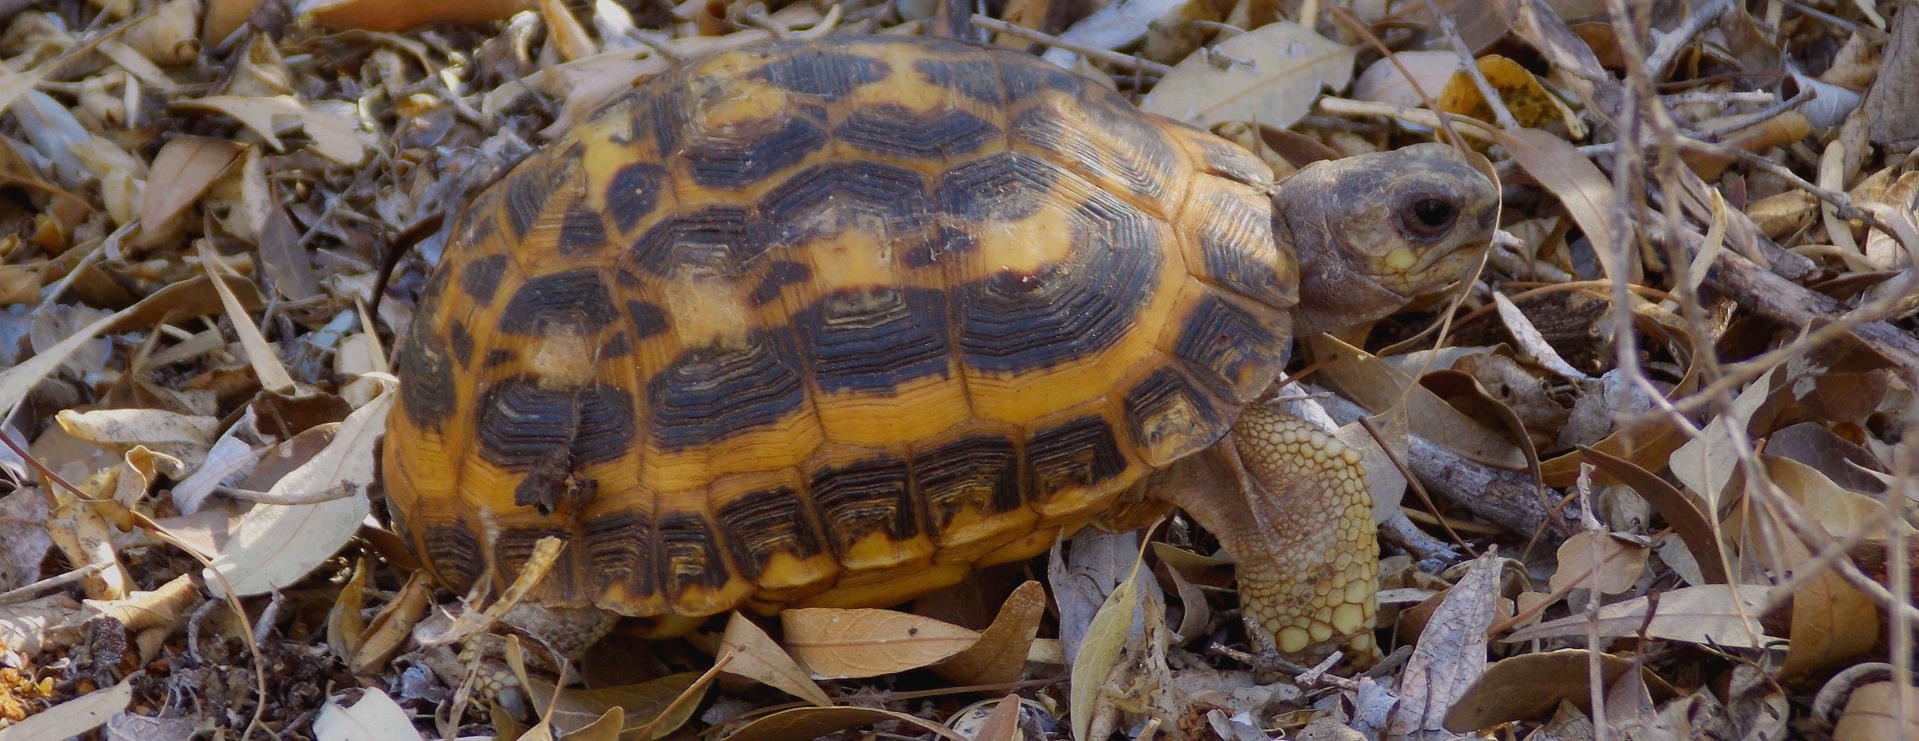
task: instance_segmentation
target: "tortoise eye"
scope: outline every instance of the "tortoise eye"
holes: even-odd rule
[[[1458,206],[1448,201],[1433,197],[1425,197],[1413,203],[1408,213],[1411,218],[1405,220],[1407,228],[1419,235],[1426,237],[1436,237],[1447,231],[1455,222],[1459,213]]]

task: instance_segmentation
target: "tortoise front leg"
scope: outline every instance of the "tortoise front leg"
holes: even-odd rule
[[[1357,452],[1318,427],[1264,404],[1249,405],[1227,438],[1203,454],[1189,458],[1155,478],[1151,493],[1180,507],[1217,538],[1236,561],[1243,616],[1255,638],[1285,655],[1316,658],[1343,647],[1357,665],[1372,664],[1380,656],[1371,630],[1377,608],[1378,550],[1370,496]]]

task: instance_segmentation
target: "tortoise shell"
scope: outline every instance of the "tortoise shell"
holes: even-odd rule
[[[720,53],[654,79],[607,105],[477,196],[459,218],[397,358],[402,383],[384,446],[385,480],[393,522],[443,584],[463,590],[484,576],[508,584],[543,535],[569,542],[533,600],[682,622],[740,606],[887,604],[957,582],[971,566],[1027,558],[1107,510],[1144,474],[1216,442],[1284,364],[1298,279],[1294,256],[1272,238],[1269,169],[1245,152],[1200,130],[1139,111],[1115,93],[1021,53],[921,38],[835,37]]]

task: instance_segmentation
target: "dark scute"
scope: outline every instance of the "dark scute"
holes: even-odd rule
[[[509,174],[505,179],[507,220],[517,239],[525,239],[529,231],[545,208],[548,202],[567,177],[572,175],[577,164],[577,147],[572,153],[562,153],[557,151],[544,153],[544,158],[529,160]]]
[[[650,519],[643,513],[624,511],[601,516],[584,522],[581,542],[575,546],[583,551],[593,574],[597,579],[596,591],[603,592],[614,584],[623,584],[631,595],[640,596],[653,594],[657,589],[658,542]]]
[[[555,528],[517,527],[502,529],[497,544],[497,563],[503,576],[509,583],[516,578],[530,560],[539,540],[546,537],[555,537],[563,541],[571,540],[571,531]],[[570,546],[561,548],[551,568],[532,595],[578,594],[577,576],[579,572],[576,549]]]
[[[834,131],[840,141],[853,147],[877,154],[918,159],[952,157],[973,152],[1003,134],[996,125],[963,110],[947,109],[923,115],[900,106],[887,105],[869,107],[855,111]]]
[[[803,283],[811,277],[811,270],[806,264],[787,260],[775,260],[767,266],[766,271],[750,296],[750,300],[754,306],[762,306],[776,300],[785,286]]]
[[[1045,91],[1058,91],[1078,96],[1088,89],[1082,78],[1050,64],[1037,61],[1018,60],[1018,63],[999,64],[999,71],[1005,86],[1007,97],[1015,102]],[[1108,92],[1101,87],[1098,92]]]
[[[902,252],[902,260],[904,265],[911,268],[925,268],[939,265],[950,255],[962,255],[978,247],[978,238],[972,231],[942,224],[935,229],[935,239],[910,247]]]
[[[957,512],[970,507],[989,513],[1007,512],[1023,505],[1021,464],[1016,444],[1006,437],[976,434],[913,455],[913,468],[917,486],[929,504],[934,521],[943,528]]]
[[[955,293],[961,329],[962,360],[971,367],[1010,374],[1025,372],[1080,360],[1109,347],[1133,327],[1137,315],[1147,305],[1158,282],[1158,271],[1163,257],[1155,240],[1152,221],[1118,199],[1103,195],[1084,204],[1074,213],[1071,257],[1030,274],[1005,271],[961,286]]]
[[[1200,245],[1207,273],[1213,281],[1246,297],[1280,310],[1289,309],[1296,301],[1296,288],[1273,262],[1259,259],[1262,252],[1271,257],[1274,251],[1270,212],[1260,210],[1241,199],[1219,196],[1214,199],[1209,217],[1200,230]],[[1251,239],[1264,241],[1249,243],[1247,235],[1253,235]]]
[[[1062,173],[1052,164],[1026,154],[1015,152],[1000,152],[948,170],[938,189],[936,198],[940,212],[987,221],[1017,221],[1032,215],[1048,199],[1050,190]]]
[[[1133,439],[1140,447],[1173,455],[1191,454],[1215,441],[1230,427],[1230,421],[1223,416],[1210,395],[1198,388],[1174,367],[1160,367],[1126,392],[1123,402],[1127,423]],[[1175,440],[1183,443],[1179,450],[1162,450],[1162,441]]]
[[[489,369],[504,366],[516,362],[518,358],[518,353],[510,349],[494,349],[488,351],[483,360],[482,367]]]
[[[1000,65],[986,60],[950,60],[929,58],[914,61],[914,68],[928,83],[944,88],[957,91],[967,97],[980,102],[996,105],[1002,104],[1004,100],[1000,84]]]
[[[751,136],[709,137],[688,146],[680,154],[688,164],[694,181],[704,187],[733,190],[743,189],[799,162],[828,143],[828,135],[818,125],[804,118],[788,118],[775,131],[749,132]]]
[[[422,429],[442,430],[455,411],[456,393],[453,368],[444,348],[437,347],[429,325],[433,317],[425,313],[417,313],[396,359],[401,405],[413,425]]]
[[[773,423],[802,408],[807,398],[801,365],[790,340],[782,333],[755,331],[744,347],[708,346],[689,349],[648,383],[649,428],[658,444],[666,450],[682,450]]]
[[[797,46],[787,56],[771,61],[757,72],[760,78],[789,91],[818,96],[831,100],[839,98],[861,86],[885,79],[890,73],[890,65],[880,59],[834,50]]]
[[[530,277],[517,290],[499,318],[499,328],[504,333],[523,336],[539,336],[551,331],[562,331],[583,334],[596,332],[610,324],[616,316],[611,297],[601,278],[602,271],[594,268]]]
[[[659,538],[662,556],[660,567],[659,582],[672,598],[689,586],[719,587],[728,581],[729,573],[716,540],[716,534],[703,517],[691,514],[669,514],[659,520]]]
[[[626,165],[616,172],[609,183],[605,199],[608,211],[621,231],[630,231],[642,217],[650,213],[654,209],[664,176],[664,169],[651,163],[636,162]]]
[[[895,458],[882,456],[862,460],[839,467],[826,467],[814,472],[809,479],[809,490],[824,522],[832,524],[827,529],[837,553],[842,555],[857,541],[871,532],[884,531],[891,540],[901,541],[918,536],[922,528],[909,487],[909,473],[905,462]]]
[[[633,439],[633,413],[631,397],[615,386],[598,385],[575,389],[544,389],[532,377],[505,378],[485,395],[479,415],[480,455],[506,470],[526,472],[557,450],[565,450],[575,466],[614,460],[624,454]]]
[[[733,274],[745,257],[749,224],[748,212],[738,207],[712,207],[698,211],[680,213],[655,225],[639,237],[629,249],[629,259],[648,272],[661,277],[670,277],[681,268],[698,275],[716,276]]]
[[[449,588],[457,592],[466,592],[482,572],[484,566],[478,538],[461,520],[425,526],[421,534],[424,555],[431,562],[433,569]]]
[[[462,368],[470,365],[474,348],[474,339],[463,321],[456,319],[450,322],[448,334],[454,355],[454,359]]]
[[[851,160],[813,166],[787,179],[761,199],[760,244],[797,244],[850,227],[879,228],[889,235],[905,235],[923,231],[932,214],[922,177],[913,170],[866,160]]]
[[[1264,391],[1277,369],[1284,367],[1290,339],[1282,336],[1253,313],[1218,296],[1208,296],[1196,305],[1186,319],[1173,352],[1192,375],[1215,387],[1215,392],[1227,398],[1245,400]]]
[[[1100,179],[1110,178],[1130,191],[1148,198],[1161,198],[1165,189],[1160,175],[1182,166],[1177,153],[1164,140],[1163,135],[1140,120],[1136,113],[1129,115],[1087,102],[1083,107],[1097,120],[1093,124],[1111,139],[1123,142],[1128,146],[1117,148],[1096,142],[1085,129],[1085,125],[1070,125],[1056,110],[1045,107],[1030,108],[1015,119],[1010,132],[1011,138],[1050,153],[1060,162],[1077,163],[1075,170]]]
[[[605,227],[598,213],[582,208],[575,208],[567,212],[563,219],[557,241],[558,250],[562,255],[570,257],[579,257],[593,254],[603,249],[607,243]]]
[[[460,271],[460,282],[463,289],[474,301],[481,305],[486,305],[492,303],[507,265],[508,256],[496,254],[476,259],[466,264]]]
[[[1199,146],[1197,166],[1201,171],[1238,182],[1257,185],[1268,183],[1272,178],[1270,168],[1253,155],[1243,149],[1212,136],[1194,138]]]
[[[633,349],[632,342],[627,332],[616,332],[606,341],[601,350],[599,357],[603,359],[621,358],[630,354]]]
[[[725,540],[742,575],[749,579],[758,579],[772,557],[780,553],[791,553],[802,560],[820,554],[824,548],[817,528],[805,510],[804,503],[791,488],[779,487],[745,494],[720,507],[716,513],[720,531],[729,534]]]
[[[1027,453],[1035,483],[1034,488],[1035,498],[1043,501],[1063,492],[1090,487],[1124,472],[1127,464],[1111,426],[1101,417],[1091,416],[1077,419],[1036,432],[1027,443]]]
[[[944,294],[932,289],[891,287],[867,289],[843,289],[823,297],[792,320],[821,392],[889,392],[908,381],[933,375],[946,376],[949,366],[948,328]]]
[[[637,300],[627,300],[627,310],[638,339],[645,339],[665,332],[669,327],[669,320],[663,309],[657,305]]]

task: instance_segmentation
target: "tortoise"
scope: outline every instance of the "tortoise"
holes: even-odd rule
[[[979,566],[1028,559],[1077,528],[1166,503],[1184,509],[1237,558],[1245,618],[1261,646],[1295,654],[1339,645],[1370,652],[1377,554],[1369,497],[1354,453],[1317,428],[1259,403],[1285,367],[1293,335],[1374,319],[1455,282],[1488,243],[1498,208],[1495,187],[1449,148],[1433,143],[1311,166],[1275,186],[1269,167],[1244,149],[1198,128],[1139,111],[1116,93],[1022,53],[927,37],[833,36],[765,43],[688,62],[621,95],[475,196],[458,218],[396,357],[401,383],[383,447],[384,478],[391,522],[437,580],[455,590],[510,584],[541,537],[558,536],[567,547],[528,599],[554,611],[629,617],[656,636],[685,632],[716,613],[801,606],[885,606],[951,585]]]

